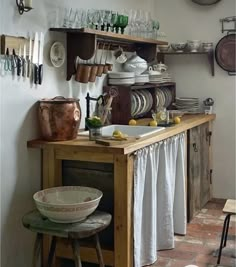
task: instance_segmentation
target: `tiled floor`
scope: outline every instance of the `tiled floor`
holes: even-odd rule
[[[157,262],[149,267],[183,267],[187,265],[195,265],[199,267],[211,267],[215,266],[230,267],[236,267],[236,241],[235,237],[236,233],[236,218],[232,216],[231,218],[227,244],[226,248],[222,250],[221,265],[216,264],[217,260],[216,253],[220,243],[222,228],[225,216],[222,211],[225,201],[221,200],[213,200],[207,204],[195,218],[187,226],[187,236],[175,236],[175,249],[172,250],[158,251],[158,258]],[[68,262],[62,267],[70,267],[75,265],[72,262]],[[83,264],[83,267],[99,266],[93,264]]]
[[[222,251],[221,264],[219,265],[216,264],[217,261],[216,252],[219,247],[223,223],[225,216],[222,211],[225,201],[221,200],[211,200],[201,211],[187,226],[187,236],[175,236],[175,249],[172,250],[158,251],[158,261],[149,267],[182,267],[193,264],[199,267],[210,267],[217,266],[232,267],[236,266],[236,242],[235,238],[236,230],[236,217],[231,216],[227,245]]]

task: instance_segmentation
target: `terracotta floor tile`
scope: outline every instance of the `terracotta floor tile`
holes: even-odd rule
[[[187,236],[175,236],[175,249],[172,250],[158,251],[158,261],[149,267],[184,267],[187,265],[194,264],[199,267],[236,267],[236,216],[232,216],[231,218],[229,231],[227,245],[222,251],[221,264],[217,266],[217,253],[220,243],[223,224],[226,215],[222,211],[226,200],[219,199],[215,199],[206,204],[206,205],[192,220],[187,226]]]

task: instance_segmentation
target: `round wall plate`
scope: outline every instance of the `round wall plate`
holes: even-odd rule
[[[50,49],[50,60],[53,66],[58,68],[62,66],[64,64],[65,60],[65,49],[62,43],[60,42],[54,42]]]
[[[221,1],[222,0],[192,0],[192,2],[193,2],[200,5],[212,5],[217,3]]]

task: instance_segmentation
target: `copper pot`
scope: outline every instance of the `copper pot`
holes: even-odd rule
[[[81,110],[80,105],[78,99],[69,98],[65,98],[61,96],[58,96],[52,99],[43,99],[39,101],[39,107],[38,111],[39,115],[39,121],[43,140],[44,139],[50,141],[56,141],[71,140],[76,138],[80,124],[81,120]]]

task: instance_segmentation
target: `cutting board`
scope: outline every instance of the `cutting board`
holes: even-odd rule
[[[100,139],[96,139],[95,142],[98,144],[106,146],[114,146],[119,145],[126,144],[130,142],[134,142],[138,139],[135,137],[129,137],[119,140],[121,139],[115,139],[111,137],[104,137]]]

